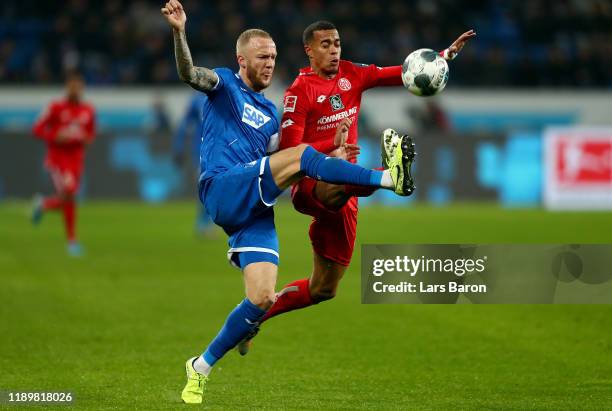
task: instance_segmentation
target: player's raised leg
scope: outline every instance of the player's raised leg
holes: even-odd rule
[[[351,184],[340,185],[328,183],[322,181],[318,181],[315,186],[313,193],[314,197],[330,210],[339,210],[353,197],[368,197],[375,193],[380,187],[355,185]],[[386,169],[382,167],[373,170],[383,171]]]
[[[368,186],[348,184],[342,185],[332,184],[321,181],[317,181],[312,191],[313,196],[329,210],[339,210],[349,201],[351,197],[366,197],[372,195],[379,187]],[[387,129],[382,133],[381,145],[383,160],[383,166],[374,170],[382,171],[389,168],[387,160],[391,155],[401,138],[395,130]],[[410,141],[412,148],[415,145]]]
[[[64,195],[63,195],[65,183],[62,171],[58,168],[47,166],[48,171],[55,190],[55,195],[45,197],[40,194],[35,195],[32,202],[31,215],[31,220],[34,225],[38,225],[41,221],[45,213],[49,211],[56,211],[63,210],[64,200]]]
[[[266,311],[273,304],[275,297],[274,291],[277,277],[277,261],[261,261],[275,259],[271,254],[258,252],[244,252],[239,254],[240,264],[243,269],[246,298],[230,313],[221,329],[202,355],[189,359],[186,364],[187,378],[187,383],[181,394],[183,401],[187,403],[201,403],[205,385],[214,366],[227,352],[233,348],[251,332],[259,323]]]
[[[366,197],[372,195],[378,188],[356,185],[346,185],[340,186],[322,182],[318,182],[313,193],[315,197],[329,208],[333,210],[340,209],[352,196],[359,197]],[[379,170],[389,169],[388,161],[396,147],[402,138],[394,129],[387,129],[383,131],[381,141],[381,151],[383,167],[376,169]],[[414,149],[414,143],[409,139],[408,144]],[[411,181],[413,176],[409,175]]]
[[[399,195],[405,196],[411,194],[413,190],[412,181],[410,177],[410,169],[414,155],[413,145],[412,147],[407,140],[396,146],[389,159],[389,169],[383,171],[366,169],[360,166],[338,158],[327,156],[304,144],[283,150],[270,156],[270,166],[276,184],[282,191],[305,176],[332,183],[339,184],[352,184],[392,189]],[[342,120],[338,128],[339,133],[347,133],[350,126],[349,118]]]

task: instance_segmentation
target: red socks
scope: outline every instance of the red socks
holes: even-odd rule
[[[51,210],[58,210],[62,209],[64,218],[64,223],[68,241],[74,241],[76,238],[75,228],[76,216],[76,204],[74,199],[68,200],[64,200],[59,197],[46,197],[43,201],[42,209],[46,211]]]
[[[73,241],[76,239],[75,230],[75,225],[76,209],[74,200],[68,200],[64,202],[63,212],[64,216],[64,222],[68,241]]]
[[[276,301],[260,321],[261,324],[268,319],[280,314],[309,306],[313,304],[309,289],[309,279],[301,279],[286,285],[284,289],[291,287],[296,289],[290,289],[278,296]]]

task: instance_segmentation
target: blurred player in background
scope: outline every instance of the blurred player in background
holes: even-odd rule
[[[95,112],[92,105],[83,101],[84,81],[80,73],[72,73],[67,76],[66,83],[66,94],[64,98],[50,103],[35,123],[33,127],[33,134],[47,144],[47,153],[44,164],[50,175],[55,189],[55,195],[45,197],[36,196],[32,213],[32,222],[37,225],[41,220],[44,213],[48,211],[62,211],[67,239],[67,250],[70,256],[80,256],[83,251],[76,234],[76,196],[78,192],[85,159],[85,148],[95,139]]]
[[[186,111],[175,134],[173,144],[173,157],[176,165],[182,165],[185,155],[185,149],[186,141],[189,145],[188,149],[190,154],[191,167],[198,179],[200,172],[200,148],[202,136],[203,114],[204,105],[207,98],[205,94],[200,92],[194,92],[190,100]],[[211,219],[202,203],[198,200],[197,205],[197,211],[195,228],[197,234],[206,235],[213,232],[214,226]]]
[[[180,397],[187,403],[201,403],[205,384],[214,365],[231,349],[253,331],[277,297],[275,291],[279,259],[278,240],[275,228],[273,206],[281,192],[306,175],[330,182],[388,188],[400,195],[406,195],[406,178],[409,174],[414,153],[406,140],[399,141],[389,159],[390,169],[382,171],[366,169],[339,158],[327,156],[304,144],[267,155],[277,150],[279,125],[274,104],[264,96],[263,92],[271,83],[277,54],[275,43],[267,32],[257,29],[246,30],[237,38],[236,55],[239,68],[238,72],[225,68],[210,69],[194,66],[185,33],[186,15],[179,1],[171,0],[161,10],[173,32],[177,68],[181,79],[195,89],[206,93],[207,97],[204,107],[203,140],[201,147],[201,173],[199,187],[200,197],[216,224],[222,227],[229,237],[228,260],[242,270],[246,297],[231,312],[217,335],[202,354],[186,361],[187,382]],[[350,119],[343,119],[334,132],[334,141],[345,141],[350,127]]]
[[[362,93],[371,88],[385,86],[402,86],[402,66],[382,67],[358,64],[340,59],[341,45],[338,31],[331,22],[319,21],[307,27],[303,34],[303,44],[311,66],[302,69],[294,82],[285,92],[281,132],[280,148],[283,149],[306,143],[325,154],[335,150],[334,135],[338,123],[347,117],[352,121],[347,140],[347,144],[357,144],[358,122]],[[358,202],[356,196],[370,196],[375,189],[370,187],[330,184],[306,177],[292,187],[292,200],[296,210],[313,217],[309,232],[314,252],[314,267],[311,277],[289,283],[285,288],[294,290],[281,295],[263,318],[262,322],[278,314],[305,307],[333,298],[340,280],[351,262],[356,234]],[[451,46],[439,54],[448,60],[452,60],[475,33],[471,30],[459,37]],[[244,355],[248,352],[250,340],[258,332],[256,327],[252,334],[239,344],[239,352]]]

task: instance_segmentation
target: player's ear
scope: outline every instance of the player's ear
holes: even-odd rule
[[[246,61],[243,55],[238,54],[237,57],[237,61],[240,68],[245,69],[246,69]]]
[[[304,46],[304,50],[308,57],[311,58],[313,57],[312,52],[312,47],[311,49],[310,44],[305,44]]]

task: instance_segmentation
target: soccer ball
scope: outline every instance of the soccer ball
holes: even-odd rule
[[[406,57],[402,65],[402,80],[405,87],[412,93],[418,96],[430,96],[438,93],[444,89],[448,81],[449,75],[449,69],[446,60],[433,50],[424,48],[415,51]]]

